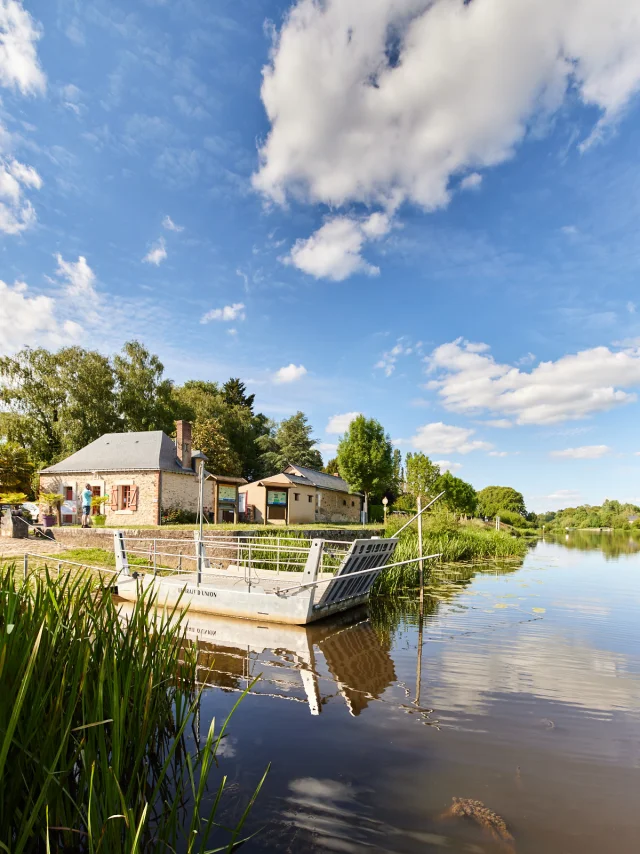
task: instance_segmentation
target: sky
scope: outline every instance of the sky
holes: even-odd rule
[[[10,354],[27,345],[55,348],[75,344],[111,353],[135,336],[160,356],[172,380],[243,378],[261,410],[276,420],[303,409],[327,460],[355,413],[378,418],[402,453],[420,450],[475,486],[511,485],[523,492],[528,507],[537,511],[616,498],[640,503],[640,440],[637,432],[640,379],[640,18],[635,0],[331,0],[321,3],[236,0],[0,0],[0,354]]]

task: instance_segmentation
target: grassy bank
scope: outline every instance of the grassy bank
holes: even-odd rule
[[[423,533],[423,555],[440,554],[437,563],[456,563],[523,558],[529,547],[525,540],[502,531],[489,530],[460,524],[447,514],[435,514],[424,520]],[[378,578],[374,591],[378,593],[387,593],[418,587],[419,571],[417,563],[385,570]],[[402,532],[393,560],[399,562],[415,558],[419,556],[417,522]],[[403,522],[393,520],[387,525],[386,536],[393,536],[402,526]],[[431,560],[425,563],[425,571],[429,573],[435,562]]]
[[[216,733],[211,726],[203,749],[189,756],[186,739],[199,699],[196,688],[196,661],[193,648],[183,640],[183,617],[160,612],[157,624],[152,600],[138,600],[128,621],[122,621],[107,586],[96,585],[96,574],[56,577],[33,575],[24,584],[21,571],[10,565],[0,571],[0,816],[0,849],[15,854],[60,850],[90,852],[206,851],[215,843],[229,852],[240,839],[246,812],[236,827],[223,831],[213,823],[225,782],[215,770],[215,754],[227,723]]]

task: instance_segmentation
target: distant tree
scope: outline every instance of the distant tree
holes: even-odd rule
[[[499,514],[500,510],[508,510],[525,517],[527,511],[523,496],[521,493],[510,487],[494,486],[487,486],[478,493],[478,510],[480,515],[492,518]]]
[[[172,381],[164,378],[164,367],[158,357],[152,354],[139,342],[134,340],[126,343],[121,353],[114,356],[113,363],[116,382],[116,397],[117,407],[121,421],[121,428],[124,432],[137,431],[164,430],[167,434],[173,431],[176,412]]]
[[[333,475],[339,475],[339,469],[338,462],[337,458],[331,458],[327,463],[323,469],[325,473]]]
[[[31,479],[34,467],[26,450],[13,442],[1,442],[0,447],[0,492],[7,493],[31,493]]]
[[[436,484],[440,475],[440,468],[427,456],[421,452],[407,454],[405,460],[406,474],[405,479],[407,492],[416,497],[420,496],[424,499],[433,498],[438,492]]]
[[[246,395],[246,385],[238,378],[231,378],[223,385],[223,394],[226,405],[244,407],[253,414],[253,406],[256,394]]]
[[[274,474],[281,471],[289,464],[304,466],[320,471],[323,465],[321,454],[314,446],[318,441],[311,437],[312,428],[303,412],[299,411],[294,415],[279,423],[271,422],[268,426],[268,432],[258,439],[258,444],[262,452],[262,457],[267,474]]]
[[[349,428],[340,440],[338,447],[338,462],[340,474],[354,490],[365,493],[365,512],[368,512],[368,499],[373,494],[382,495],[391,486],[393,479],[393,450],[390,438],[380,423],[374,419],[368,419],[363,415],[359,415],[350,423]]]
[[[386,496],[389,500],[392,503],[404,492],[404,471],[402,465],[402,455],[400,450],[396,448],[392,453],[392,475],[391,482],[386,492]]]
[[[478,500],[477,494],[472,485],[459,478],[456,477],[449,472],[445,472],[437,480],[435,484],[434,490],[436,494],[444,491],[444,494],[440,500],[450,511],[460,515],[468,515],[473,516],[476,511]]]
[[[236,476],[241,476],[242,462],[229,444],[221,429],[218,419],[208,418],[203,420],[196,421],[192,433],[192,442],[193,448],[201,451],[209,458],[206,465],[208,471],[217,474]]]

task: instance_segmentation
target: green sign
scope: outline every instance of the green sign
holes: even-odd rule
[[[267,496],[267,501],[268,505],[277,505],[282,506],[287,504],[287,495],[286,491],[268,491]]]
[[[236,497],[236,488],[232,486],[219,485],[218,492],[218,500],[221,502],[228,502],[235,503]]]

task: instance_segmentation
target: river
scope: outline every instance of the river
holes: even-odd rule
[[[376,601],[350,624],[330,624],[303,630],[205,620],[193,622],[192,632],[201,639],[201,677],[211,684],[201,702],[200,727],[204,733],[214,715],[220,722],[250,680],[262,675],[235,713],[219,754],[220,771],[228,776],[227,819],[235,818],[268,764],[272,766],[246,827],[259,833],[246,845],[249,851],[320,852],[517,852],[521,854],[623,854],[640,850],[640,637],[640,556],[637,542],[626,535],[574,533],[534,545],[522,565],[486,566],[457,573],[440,571],[426,598],[422,632],[422,661],[418,671],[419,613],[415,598]]]

